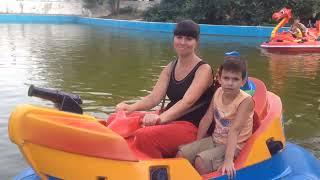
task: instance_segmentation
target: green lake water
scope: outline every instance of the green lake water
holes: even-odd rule
[[[0,179],[9,179],[27,167],[16,145],[10,142],[7,129],[9,116],[16,105],[25,103],[36,104],[44,106],[53,106],[50,102],[33,97],[28,97],[27,92],[29,85],[33,84],[40,87],[52,88],[79,94],[84,102],[83,107],[84,111],[100,118],[107,118],[107,113],[114,112],[114,106],[119,102],[125,100],[132,102],[147,94],[152,88],[162,68],[173,59],[175,54],[172,47],[172,34],[163,33],[125,30],[83,25],[71,25],[19,24],[0,24],[0,144]],[[260,79],[265,82],[268,89],[281,97],[283,104],[287,140],[302,145],[311,151],[319,158],[320,152],[320,54],[287,55],[266,53],[259,48],[259,44],[263,42],[266,38],[233,37],[223,36],[201,36],[199,52],[200,56],[215,68],[223,61],[224,51],[237,50],[247,59],[249,68],[249,75]]]

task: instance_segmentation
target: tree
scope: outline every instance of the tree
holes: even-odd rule
[[[111,13],[114,14],[118,15],[119,14],[120,4],[120,0],[107,0],[108,4],[109,4],[111,9]]]
[[[212,24],[256,25],[265,25],[275,23],[272,19],[272,14],[284,7],[289,7],[293,10],[293,14],[300,17],[302,19],[309,19],[314,12],[319,12],[320,8],[320,0],[281,0],[283,1],[275,0],[204,0],[162,0],[160,4],[151,8],[145,12],[144,19],[148,21],[153,21],[176,22],[182,19],[191,19],[199,23]]]

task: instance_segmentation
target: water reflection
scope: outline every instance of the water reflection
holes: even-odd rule
[[[269,69],[271,77],[273,83],[271,87],[274,90],[278,92],[282,90],[288,79],[288,77],[304,78],[305,79],[315,80],[319,70],[320,53],[316,54],[285,54],[273,53],[269,53],[263,50],[261,51],[262,55],[267,57],[269,60]]]
[[[270,80],[269,85],[271,91],[274,92],[280,96],[283,104],[285,123],[285,132],[288,141],[296,143],[310,150],[315,156],[320,157],[319,145],[320,137],[319,131],[320,125],[320,94],[319,89],[320,85],[319,72],[320,54],[313,53],[311,54],[289,54],[269,53],[261,49],[261,54],[269,63],[268,67]]]
[[[302,143],[305,138],[309,139],[308,142],[313,136],[317,136],[318,129],[320,128],[319,118],[320,96],[319,88],[320,84],[319,77],[319,72],[320,54],[285,54],[269,53],[261,51],[262,55],[266,57],[269,62],[269,69],[271,81],[269,85],[271,90],[280,96],[284,105],[284,115],[286,120],[285,125],[286,134],[289,139],[293,139]]]

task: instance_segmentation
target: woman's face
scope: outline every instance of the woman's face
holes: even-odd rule
[[[189,36],[184,36],[176,35],[178,36],[174,36],[174,49],[175,49],[178,56],[187,56],[192,54],[196,52],[195,51],[198,45],[198,41],[194,38]]]

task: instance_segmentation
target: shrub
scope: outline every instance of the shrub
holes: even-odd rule
[[[275,23],[271,18],[273,13],[284,7],[289,7],[293,9],[293,14],[298,16],[302,19],[307,19],[311,17],[313,13],[320,10],[320,0],[285,0],[281,1],[277,0],[205,0],[162,0],[160,4],[148,9],[144,14],[144,20],[149,21],[153,21],[176,22],[180,19],[191,19],[199,23],[212,24],[227,24],[250,25],[270,24]]]

